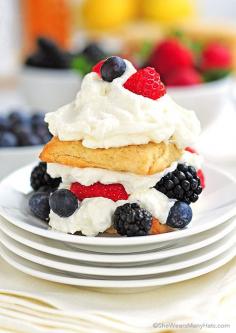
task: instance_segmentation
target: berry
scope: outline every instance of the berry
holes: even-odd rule
[[[174,70],[179,68],[180,69],[188,67],[193,67],[193,56],[190,50],[184,46],[181,42],[176,39],[167,39],[156,46],[151,54],[148,62],[150,66],[154,67],[160,74],[162,78],[163,78]]]
[[[207,45],[203,51],[202,56],[201,67],[204,71],[208,70],[221,69],[227,69],[231,68],[232,64],[232,57],[230,52],[228,48],[220,44],[215,42],[216,43],[211,43]]]
[[[17,111],[13,111],[9,114],[8,118],[10,125],[11,129],[15,129],[13,128],[18,125],[23,125],[28,126],[30,122],[30,117],[24,112]]]
[[[185,150],[191,153],[193,153],[198,154],[196,150],[194,148],[190,147],[186,147]]]
[[[203,172],[200,168],[197,172],[197,176],[199,177],[202,189],[204,189],[206,185],[205,184],[205,177]]]
[[[85,56],[85,57],[90,63],[95,64],[102,59],[104,59],[106,55],[105,54],[101,48],[96,44],[94,43],[90,43],[90,44],[86,46],[84,50],[82,51],[82,55]]]
[[[202,191],[202,188],[200,180],[198,176],[195,168],[191,166],[187,166],[186,164],[178,164],[177,168],[175,171],[167,173],[155,186],[157,190],[165,194],[168,198],[175,199],[185,202],[189,204],[198,200],[198,197]]]
[[[47,186],[53,188],[58,188],[59,185],[61,181],[61,178],[51,178],[49,174],[47,174],[47,166],[45,162],[40,162],[33,170],[31,174],[30,180],[31,186],[35,192],[36,191],[41,187],[43,186]]]
[[[148,67],[145,68],[140,70],[139,70],[128,78],[128,79],[124,84],[124,88],[125,88],[136,94],[155,100],[165,95],[166,91],[164,84],[162,83],[160,79],[160,75],[156,72],[154,68]]]
[[[41,141],[39,137],[32,132],[30,128],[20,128],[16,133],[18,140],[18,145],[21,146],[29,146],[40,145],[41,143]]]
[[[167,86],[188,86],[202,83],[202,78],[201,76],[196,69],[192,68],[180,68],[173,71],[165,76],[164,81]]]
[[[113,218],[114,226],[118,233],[123,236],[125,235],[129,237],[132,236],[144,236],[148,234],[151,228],[152,224],[152,215],[145,209],[141,208],[138,204],[134,203],[127,203],[123,205],[116,208]]]
[[[101,72],[101,76],[104,81],[111,82],[116,78],[117,78],[123,75],[126,69],[126,65],[125,61],[121,58],[117,56],[107,58],[103,64],[102,64],[100,72]]]
[[[29,200],[29,207],[32,213],[37,217],[43,220],[48,221],[49,217],[50,210],[49,203],[49,193],[47,192],[37,192],[32,195]]]
[[[31,121],[32,127],[38,126],[41,125],[41,126],[45,125],[45,123],[44,119],[45,115],[44,114],[39,112],[40,113],[34,113],[31,117]]]
[[[7,131],[9,128],[9,122],[7,118],[3,116],[0,115],[0,132],[3,131]]]
[[[15,135],[12,133],[7,131],[5,132],[0,133],[0,147],[15,147],[17,144],[17,139]]]
[[[184,202],[178,201],[171,207],[166,223],[169,227],[181,229],[185,228],[190,222],[192,218],[192,210],[190,206],[186,203]]]
[[[102,60],[99,62],[94,66],[93,65],[92,72],[96,72],[100,77],[101,75],[101,68],[105,61],[106,60]]]
[[[59,189],[52,193],[49,199],[49,203],[50,207],[54,213],[61,217],[68,217],[72,215],[78,208],[78,201],[75,195],[70,191],[66,189]]]
[[[126,200],[128,199],[128,195],[123,186],[124,185],[118,184],[110,184],[106,185],[98,182],[92,185],[88,186],[83,185],[77,182],[72,184],[70,190],[75,194],[77,198],[81,201],[86,198],[101,197],[107,198],[112,200],[116,202],[116,201],[121,200]]]

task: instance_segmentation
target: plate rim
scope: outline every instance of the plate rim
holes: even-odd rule
[[[208,246],[204,247],[205,252],[199,256],[197,253],[194,257],[186,260],[184,259],[178,262],[179,258],[178,258],[176,262],[167,264],[155,262],[148,267],[144,266],[136,267],[104,267],[84,266],[80,264],[73,263],[60,262],[56,260],[46,258],[46,253],[42,253],[44,257],[40,256],[37,252],[40,252],[16,241],[15,239],[9,237],[2,231],[0,232],[1,238],[1,243],[11,252],[27,260],[45,267],[51,268],[64,271],[67,273],[72,273],[96,276],[103,276],[107,277],[112,276],[122,277],[127,276],[142,276],[154,274],[159,274],[176,271],[185,268],[192,267],[199,264],[214,258],[215,257],[226,251],[236,243],[234,239],[236,235],[236,226],[235,222],[232,231],[227,233],[224,237]],[[213,246],[213,245],[217,247],[209,251],[209,247]],[[186,253],[178,256],[183,258]],[[224,242],[220,247],[218,246],[220,242]],[[27,253],[27,248],[32,252]],[[95,270],[99,270],[100,271],[95,274]]]
[[[10,215],[10,220],[8,215],[0,205],[0,215],[13,224],[20,228],[30,232],[34,234],[39,235],[46,238],[57,240],[65,242],[74,243],[84,245],[99,246],[121,246],[128,245],[128,246],[144,244],[160,243],[161,242],[175,240],[183,238],[194,235],[203,231],[211,229],[219,225],[224,221],[229,219],[236,214],[236,205],[232,209],[216,219],[211,221],[207,224],[188,228],[185,229],[157,235],[153,235],[138,237],[128,237],[130,238],[122,237],[97,237],[74,235],[67,234],[51,230],[41,229],[36,226],[30,225],[15,218]],[[231,174],[211,165],[210,163],[205,163],[205,167],[212,169],[216,172],[220,173],[229,179],[236,184],[236,178]],[[32,167],[32,163],[28,165],[15,171],[9,175],[0,182],[0,188],[6,184],[10,180],[12,176],[23,171],[25,169],[29,169],[29,167]]]
[[[9,226],[0,220],[0,229],[10,237],[15,239],[19,242],[27,245],[27,246],[45,253],[49,253],[53,255],[69,258],[84,262],[84,261],[103,264],[115,264],[137,262],[147,262],[164,259],[168,257],[173,257],[184,253],[189,252],[195,251],[206,246],[208,246],[221,239],[228,234],[227,232],[230,228],[231,224],[236,224],[236,217],[228,220],[223,223],[229,223],[229,225],[221,230],[216,234],[215,233],[210,237],[205,238],[197,243],[185,246],[180,246],[177,248],[173,248],[166,250],[164,255],[156,252],[155,250],[148,253],[138,253],[139,258],[133,256],[129,254],[127,254],[125,259],[121,254],[117,255],[110,255],[105,253],[105,255],[90,253],[79,253],[78,250],[74,251],[68,251],[64,249],[60,249],[43,244],[36,243],[35,241],[24,237],[15,233],[11,230],[9,232]],[[28,233],[28,231],[23,230],[13,225],[13,228],[18,228],[21,233],[24,232]],[[10,226],[12,226],[10,222],[6,221]],[[36,235],[37,238],[41,236]],[[189,248],[188,252],[185,250]],[[150,254],[151,258],[148,258]],[[173,254],[169,254],[173,252]]]
[[[45,280],[59,283],[63,284],[97,288],[110,288],[117,289],[130,288],[128,289],[139,288],[166,285],[179,282],[188,280],[199,276],[204,275],[224,265],[230,261],[234,258],[236,254],[236,250],[235,246],[216,257],[212,259],[196,266],[205,265],[192,272],[192,271],[185,273],[180,274],[174,277],[158,277],[150,279],[138,280],[124,280],[120,281],[116,280],[109,281],[105,280],[97,280],[70,277],[56,276],[51,273],[39,272],[32,268],[26,267],[13,260],[6,254],[4,246],[1,243],[0,251],[2,258],[9,264],[15,268],[29,275]],[[209,265],[206,264],[211,261],[214,261]],[[21,260],[26,261],[26,260],[21,258]],[[17,255],[13,254],[14,256],[18,257]],[[222,259],[223,253],[225,255]]]

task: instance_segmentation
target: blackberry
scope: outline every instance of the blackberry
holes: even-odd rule
[[[197,201],[202,190],[200,178],[197,175],[196,169],[194,167],[183,164],[178,164],[177,168],[175,171],[167,173],[155,186],[156,189],[166,195],[168,198],[175,199],[182,201],[188,204],[192,203]]]
[[[49,174],[47,174],[47,166],[45,162],[40,162],[33,170],[31,174],[30,180],[31,186],[35,192],[36,191],[41,187],[43,186],[47,186],[51,188],[58,188],[59,185],[61,181],[61,178],[51,178]]]
[[[120,235],[125,235],[129,237],[136,236],[144,236],[148,234],[151,228],[152,222],[152,215],[147,210],[142,208],[136,203],[127,203],[121,206],[120,206],[115,210],[113,218],[114,226],[117,231]]]
[[[84,50],[82,51],[82,55],[85,56],[86,59],[93,64],[95,64],[106,57],[106,55],[103,51],[98,45],[94,43],[90,43],[90,44],[86,46]]]

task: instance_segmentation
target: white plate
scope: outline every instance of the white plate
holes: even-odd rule
[[[235,228],[229,234],[220,240],[210,245],[198,250],[164,260],[160,263],[155,263],[141,267],[114,268],[110,267],[96,267],[89,265],[80,264],[75,260],[66,259],[61,257],[55,256],[38,251],[19,243],[2,232],[0,234],[1,243],[9,250],[17,255],[34,263],[66,272],[94,276],[98,278],[99,276],[103,278],[113,276],[113,277],[128,276],[133,277],[156,274],[164,273],[178,270],[196,265],[202,263],[215,257],[231,248],[236,242],[236,236],[235,223],[230,225]]]
[[[157,286],[169,284],[186,280],[205,274],[218,268],[230,261],[236,255],[235,246],[225,252],[214,258],[198,265],[173,272],[156,275],[152,275],[151,277],[141,277],[134,279],[128,277],[124,279],[122,277],[114,279],[110,278],[110,280],[105,279],[101,279],[84,278],[83,275],[70,275],[55,269],[45,267],[34,263],[20,257],[10,251],[2,245],[0,247],[0,253],[5,261],[17,269],[32,276],[43,279],[64,284],[100,288],[139,288]]]
[[[96,253],[89,251],[74,249],[62,242],[49,239],[31,234],[11,224],[5,220],[0,222],[0,229],[11,238],[22,244],[45,253],[63,257],[64,258],[77,260],[80,264],[88,263],[95,266],[121,267],[130,266],[138,266],[159,261],[168,258],[183,254],[205,247],[218,241],[231,232],[235,227],[236,220],[234,218],[215,228],[187,238],[184,243],[180,241],[177,247],[173,246],[172,248],[157,250],[159,251],[148,251],[143,253],[123,254],[106,254]]]
[[[225,173],[210,166],[206,166],[204,170],[207,182],[207,186],[200,200],[193,206],[195,211],[193,221],[188,229],[158,235],[139,237],[132,237],[128,238],[124,237],[88,237],[66,234],[48,230],[47,224],[32,216],[29,211],[27,197],[25,194],[29,191],[29,179],[32,166],[28,166],[13,173],[0,183],[0,214],[12,223],[19,227],[32,233],[52,239],[60,240],[66,242],[78,244],[85,246],[89,249],[93,246],[95,251],[97,247],[110,247],[108,252],[117,247],[121,247],[122,251],[127,252],[126,249],[133,246],[147,246],[147,244],[155,244],[156,248],[158,243],[165,241],[175,241],[215,227],[236,214],[236,184],[234,179]]]

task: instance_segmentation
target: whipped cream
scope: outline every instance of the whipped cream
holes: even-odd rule
[[[123,185],[130,196],[127,201],[122,200],[117,202],[101,197],[86,199],[82,201],[77,211],[71,216],[67,218],[62,218],[51,211],[49,225],[55,230],[67,233],[73,233],[80,231],[87,236],[95,236],[104,231],[112,225],[112,215],[117,207],[127,202],[137,202],[142,207],[146,209],[163,224],[165,224],[171,207],[173,206],[175,200],[169,199],[167,196],[153,188],[158,181],[167,173],[175,170],[178,162],[180,162],[184,162],[195,167],[198,170],[201,166],[202,158],[198,155],[185,151],[179,161],[174,163],[164,171],[150,176],[142,176],[124,172],[119,172],[96,168],[74,168],[52,163],[47,164],[47,173],[52,177],[62,177],[62,182],[59,188],[70,188],[71,183],[78,182],[86,186],[99,182],[106,184],[119,183]]]
[[[180,148],[184,148],[194,143],[200,132],[200,124],[194,112],[185,109],[176,104],[167,93],[156,101],[131,92],[122,86],[130,76],[137,71],[130,62],[126,60],[126,72],[120,77],[115,79],[111,82],[104,81],[95,73],[89,73],[84,77],[81,88],[76,98],[72,103],[60,108],[55,112],[46,114],[45,121],[48,123],[50,132],[55,136],[58,136],[61,141],[82,140],[82,144],[86,147],[95,149],[100,148],[120,147],[135,144],[146,144],[151,141],[157,143],[170,141],[176,144]]]

